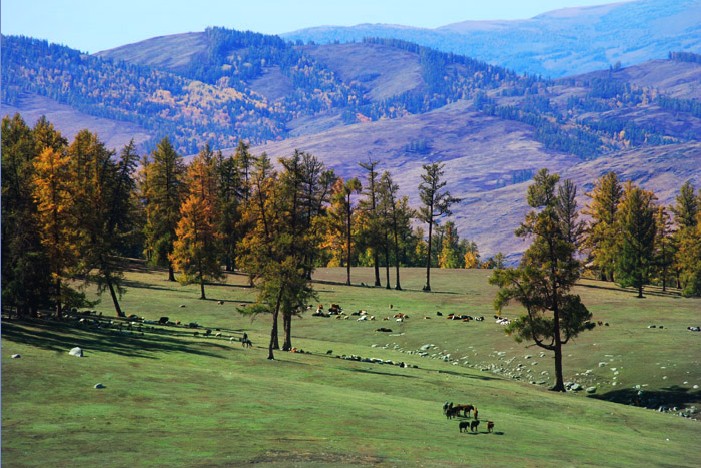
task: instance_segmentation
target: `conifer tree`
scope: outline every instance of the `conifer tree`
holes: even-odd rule
[[[221,234],[222,248],[222,262],[227,272],[235,270],[236,246],[241,237],[240,232],[241,214],[243,203],[239,197],[243,190],[242,182],[236,167],[236,162],[233,156],[224,157],[221,151],[217,151],[215,158],[218,180],[217,210],[219,214],[217,221],[217,230]]]
[[[65,152],[47,146],[33,162],[35,173],[33,188],[33,196],[37,205],[37,215],[41,244],[45,249],[51,274],[52,288],[51,296],[56,308],[58,319],[63,316],[63,306],[70,295],[64,284],[70,277],[78,262],[79,254],[78,246],[79,236],[76,220],[74,216],[75,199],[72,191],[74,174],[71,173],[70,158]]]
[[[462,268],[464,264],[464,254],[461,255],[460,239],[457,233],[457,229],[451,220],[444,225],[444,235],[442,241],[441,249],[439,257],[439,268],[444,268],[451,269]]]
[[[338,238],[342,238],[345,245],[344,249],[346,273],[346,285],[350,285],[350,272],[352,248],[353,243],[352,231],[353,233],[352,225],[353,215],[355,208],[352,202],[352,195],[360,193],[362,189],[362,184],[356,177],[344,182],[342,178],[338,178],[332,189],[331,206],[329,211],[332,226],[330,234]]]
[[[495,308],[499,311],[512,300],[519,302],[527,312],[507,326],[507,333],[515,335],[516,341],[531,340],[538,346],[554,353],[555,373],[555,383],[551,390],[564,392],[563,363],[562,346],[585,329],[591,315],[578,296],[569,292],[579,277],[579,264],[574,255],[576,247],[568,238],[558,206],[564,202],[558,198],[564,192],[556,190],[559,176],[542,169],[535,175],[533,184],[528,188],[528,204],[532,209],[516,232],[517,237],[531,238],[531,244],[524,254],[518,268],[498,269],[490,278],[490,282],[500,288],[495,299]]]
[[[653,263],[656,232],[654,194],[627,182],[625,185],[619,213],[620,231],[622,235],[620,253],[618,259],[616,271],[616,281],[623,287],[635,287],[638,292],[638,298],[643,298],[643,287],[648,284]]]
[[[654,260],[654,264],[657,275],[662,284],[662,288],[663,292],[667,290],[668,280],[671,268],[674,261],[675,246],[672,238],[671,223],[670,216],[665,206],[661,205],[657,207],[655,215],[655,222],[657,230],[656,235]]]
[[[198,283],[200,287],[200,299],[206,299],[205,282],[222,279],[223,275],[219,262],[221,234],[217,231],[216,221],[219,217],[217,210],[217,200],[218,188],[215,161],[211,150],[207,144],[193,160],[187,171],[188,188],[187,196],[180,209],[181,217],[175,230],[176,238],[169,259],[175,271],[179,272],[178,281],[182,284]]]
[[[592,263],[599,273],[602,280],[611,281],[613,280],[618,252],[620,235],[618,231],[617,214],[618,207],[622,194],[622,189],[617,176],[614,172],[609,172],[597,180],[595,187],[592,192],[587,194],[591,199],[585,211],[591,218],[586,233],[585,246],[592,257]]]
[[[698,192],[698,196],[694,196],[694,188],[688,180],[681,188],[672,208],[677,229],[673,236],[674,244],[676,248],[674,266],[678,274],[678,285],[682,290],[682,294],[686,296],[701,296],[701,188]]]
[[[181,157],[177,153],[167,137],[160,141],[150,157],[145,157],[143,161],[143,172],[141,192],[145,202],[146,223],[145,228],[145,254],[148,261],[154,266],[168,267],[168,281],[175,281],[175,276],[169,256],[173,249],[173,243],[176,237],[175,229],[180,217],[180,207],[182,200],[185,167]]]
[[[442,180],[444,172],[444,164],[436,163],[423,165],[424,173],[422,176],[422,181],[419,187],[419,194],[423,204],[419,210],[419,219],[428,224],[428,243],[426,257],[426,284],[423,288],[424,291],[431,292],[430,279],[431,260],[432,254],[433,228],[439,218],[452,214],[450,207],[461,200],[451,196],[449,191],[443,189],[447,182]]]
[[[274,359],[273,349],[279,349],[278,338],[278,317],[282,312],[285,331],[285,342],[282,349],[291,350],[291,316],[301,312],[310,298],[315,296],[305,272],[312,268],[304,263],[311,257],[307,253],[315,247],[314,236],[309,234],[309,229],[314,223],[305,223],[306,206],[300,202],[303,198],[305,173],[301,153],[297,152],[291,157],[281,159],[282,173],[275,172],[265,154],[256,162],[256,169],[252,175],[252,185],[251,202],[246,215],[251,219],[253,228],[247,234],[242,244],[242,261],[255,279],[259,293],[255,306],[247,308],[249,313],[271,313],[272,322],[268,359]]]
[[[379,183],[378,179],[379,175],[376,169],[379,162],[370,158],[368,161],[359,163],[360,166],[367,171],[367,182],[364,188],[364,198],[360,199],[359,208],[365,213],[365,231],[363,235],[366,244],[370,247],[375,277],[375,286],[380,288],[381,284],[379,266],[379,252],[382,247],[385,234],[383,227],[383,220],[377,210],[379,194]]]
[[[0,133],[2,138],[2,185],[2,221],[0,225],[2,229],[2,303],[4,307],[15,308],[19,316],[36,315],[39,308],[48,306],[50,283],[50,275],[46,254],[41,245],[37,220],[37,208],[32,195],[34,172],[33,161],[38,153],[32,129],[26,124],[18,113],[11,118],[7,116],[2,119],[2,129]]]

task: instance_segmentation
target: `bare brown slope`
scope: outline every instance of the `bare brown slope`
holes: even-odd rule
[[[132,123],[96,117],[78,111],[67,105],[61,104],[49,98],[31,94],[27,94],[21,98],[17,106],[1,105],[0,116],[13,115],[18,112],[29,126],[33,126],[43,114],[67,139],[71,140],[80,130],[87,129],[97,134],[109,149],[122,149],[132,138],[137,146],[152,137],[146,129]]]
[[[177,71],[188,66],[195,55],[204,49],[206,45],[204,33],[200,32],[187,33],[156,37],[135,43],[96,53],[95,56],[106,57],[118,61],[124,61],[140,65],[145,65],[167,70]]]
[[[380,101],[416,88],[424,84],[421,74],[421,68],[417,54],[391,47],[378,44],[350,43],[322,46],[307,46],[304,50],[316,59],[330,68],[344,81],[349,82],[355,81],[360,82],[369,89],[368,98],[374,101]]]

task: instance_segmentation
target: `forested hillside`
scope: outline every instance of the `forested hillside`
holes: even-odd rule
[[[630,174],[634,182],[654,181],[653,189],[670,202],[671,189],[686,180],[699,183],[697,147],[701,136],[700,94],[701,60],[695,53],[670,51],[666,58],[629,67],[615,65],[597,72],[554,80],[520,74],[467,57],[443,52],[396,39],[367,39],[358,43],[318,45],[286,42],[278,37],[211,27],[203,32],[161,37],[88,56],[66,47],[24,37],[2,37],[3,107],[38,118],[43,103],[55,102],[65,107],[47,106],[45,113],[69,138],[83,128],[93,128],[95,116],[109,133],[100,138],[127,143],[129,132],[135,133],[138,152],[150,153],[165,135],[181,155],[193,155],[206,144],[229,155],[241,140],[251,144],[256,154],[266,151],[274,158],[290,155],[296,148],[312,153],[343,177],[354,177],[359,161],[377,160],[380,167],[395,170],[402,191],[417,186],[422,163],[447,162],[449,183],[463,200],[454,210],[455,224],[463,236],[477,241],[491,255],[503,250],[515,255],[525,247],[512,239],[520,209],[513,206],[525,189],[524,183],[542,166],[557,171],[579,173],[577,166],[593,160],[601,172],[625,159],[634,167],[653,154],[653,166]],[[579,181],[585,184],[600,174],[588,172]],[[663,171],[667,176],[649,175],[650,171]],[[114,131],[103,122],[114,122]]]

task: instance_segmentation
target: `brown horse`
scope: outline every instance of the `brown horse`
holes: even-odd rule
[[[456,414],[459,415],[460,411],[463,411],[465,417],[469,417],[470,413],[476,408],[472,405],[468,404],[461,404],[453,407],[454,410],[456,410]]]

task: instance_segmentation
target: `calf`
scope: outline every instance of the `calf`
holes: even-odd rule
[[[470,422],[470,430],[474,432],[477,432],[477,429],[480,423],[480,421],[478,420],[474,420]]]
[[[470,422],[468,421],[462,421],[460,422],[459,423],[459,431],[462,432],[467,432],[469,428],[470,424]]]
[[[494,422],[492,421],[488,421],[487,424],[487,428],[489,433],[493,432],[494,426]]]

